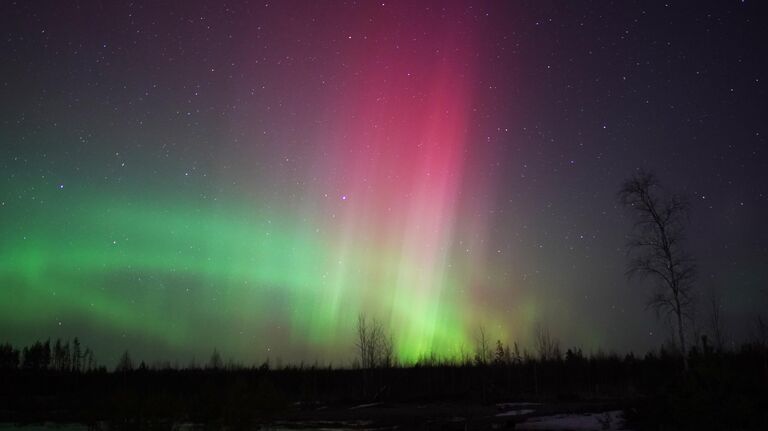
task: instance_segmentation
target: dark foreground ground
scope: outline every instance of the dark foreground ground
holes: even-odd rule
[[[393,403],[377,402],[357,405],[314,405],[297,404],[283,409],[280,415],[269,420],[254,420],[247,423],[197,423],[158,419],[142,421],[94,421],[86,423],[39,421],[0,424],[0,430],[46,430],[73,431],[127,429],[177,430],[235,429],[252,430],[387,430],[406,429],[445,430],[526,429],[544,429],[571,430],[575,429],[624,430],[632,429],[619,405],[614,403],[542,403],[518,402],[491,404],[481,404],[468,402]]]
[[[101,369],[86,371],[20,368],[0,370],[0,425],[0,429],[21,424],[71,424],[82,424],[97,429],[423,429],[435,430],[494,429],[727,429],[768,430],[768,363],[766,349],[747,346],[738,352],[691,352],[688,371],[683,369],[681,357],[663,354],[642,357],[606,355],[586,357],[574,351],[550,360],[527,359],[501,360],[486,364],[443,364],[427,361],[416,366],[369,369],[336,369],[316,367],[292,367],[272,369],[265,365],[253,368],[182,369],[141,367],[112,372]]]

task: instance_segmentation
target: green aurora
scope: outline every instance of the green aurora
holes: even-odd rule
[[[383,321],[396,337],[396,352],[401,361],[413,361],[426,354],[453,357],[471,350],[474,342],[469,320],[463,318],[456,299],[459,278],[444,277],[440,301],[435,306],[416,289],[386,289],[419,276],[416,268],[403,268],[393,252],[382,251],[374,257],[365,252],[348,252],[344,262],[334,250],[333,239],[325,237],[308,223],[233,204],[194,205],[147,199],[99,199],[83,191],[78,198],[69,189],[37,194],[37,205],[16,214],[4,202],[6,216],[1,228],[3,244],[0,254],[0,315],[4,325],[33,325],[57,316],[78,316],[114,333],[129,333],[176,348],[207,340],[206,350],[216,344],[223,328],[204,322],[221,322],[226,326],[245,328],[247,333],[275,326],[284,328],[291,344],[308,347],[320,358],[340,359],[350,353],[356,316],[360,310]],[[71,210],[54,214],[48,209],[58,207],[57,200],[76,200]]]

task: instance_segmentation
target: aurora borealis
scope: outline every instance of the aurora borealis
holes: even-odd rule
[[[347,361],[352,357],[354,324],[359,312],[381,320],[394,337],[397,356],[407,362],[429,354],[452,357],[472,350],[481,325],[495,339],[528,343],[535,325],[546,325],[569,345],[638,350],[663,343],[662,326],[643,310],[643,292],[623,279],[623,245],[628,224],[614,197],[620,180],[640,167],[654,168],[671,187],[695,196],[691,246],[703,265],[705,289],[723,289],[731,315],[753,312],[766,304],[766,233],[755,226],[768,214],[765,180],[764,58],[715,37],[699,46],[687,37],[713,14],[727,18],[712,31],[751,37],[764,18],[752,5],[710,5],[694,12],[680,6],[609,5],[557,8],[545,2],[185,2],[172,5],[4,2],[1,11],[0,140],[0,338],[20,343],[37,338],[79,336],[108,362],[126,347],[145,359],[204,360],[214,347],[238,361]],[[728,57],[727,67],[711,62],[711,52]]]

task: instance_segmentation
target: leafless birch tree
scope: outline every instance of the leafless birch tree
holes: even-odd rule
[[[624,182],[619,193],[620,202],[632,212],[635,221],[633,231],[628,242],[629,261],[626,272],[628,276],[652,280],[655,289],[647,304],[658,313],[670,316],[674,319],[680,350],[687,367],[686,352],[685,322],[690,316],[690,312],[693,302],[693,291],[696,272],[695,263],[683,248],[689,206],[685,200],[678,196],[665,194],[661,189],[655,175],[645,172],[641,172]]]

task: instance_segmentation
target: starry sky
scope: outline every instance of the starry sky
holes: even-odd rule
[[[493,338],[529,346],[536,327],[547,327],[566,347],[641,352],[665,342],[670,330],[644,307],[649,287],[624,279],[626,238],[632,222],[615,198],[622,181],[640,169],[654,170],[666,188],[692,199],[687,245],[700,264],[697,292],[721,297],[725,321],[733,341],[748,337],[751,319],[768,306],[768,199],[766,6],[757,1],[644,2],[486,1],[347,1],[343,2],[255,1],[112,2],[86,1],[2,1],[0,10],[0,340],[21,344],[50,337],[79,337],[108,365],[126,348],[144,360],[204,361],[214,347],[237,361],[349,361],[354,354],[354,325],[359,312],[380,320],[393,335],[398,358],[408,362],[430,352],[451,358],[473,349],[480,326]]]

